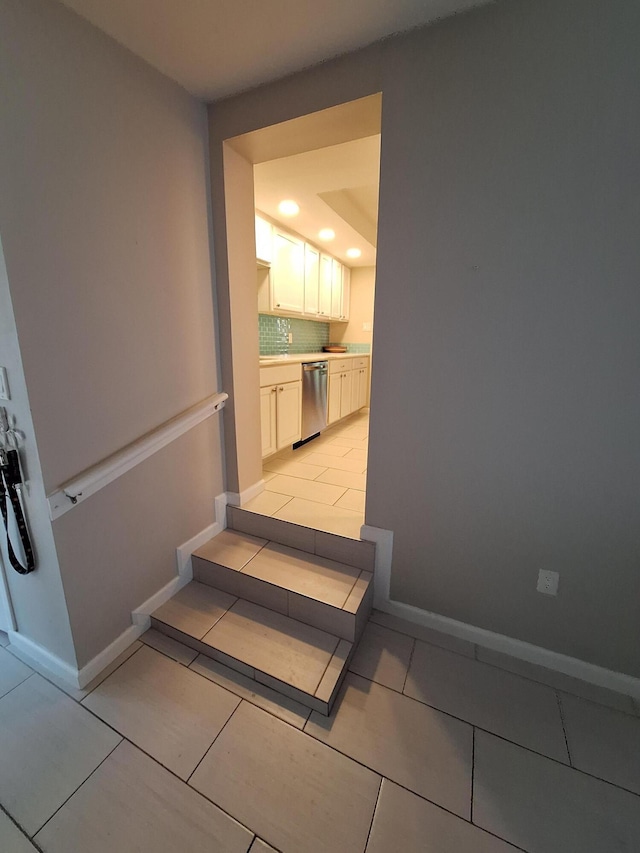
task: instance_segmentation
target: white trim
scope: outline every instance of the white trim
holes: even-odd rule
[[[247,502],[256,497],[264,491],[265,487],[265,481],[262,479],[246,489],[239,493],[230,492],[226,492],[227,505],[240,507],[244,506]]]
[[[220,525],[221,530],[227,529],[227,493],[223,493],[214,499],[216,524]]]
[[[511,656],[564,674],[606,688],[640,699],[640,678],[618,672],[508,636],[500,634],[404,603],[390,599],[390,588],[393,540],[393,532],[363,524],[361,531],[361,539],[376,542],[376,552],[374,578],[374,606],[378,609],[406,620]]]
[[[56,519],[168,444],[223,408],[228,395],[223,392],[212,396],[167,422],[91,468],[79,476],[67,482],[47,497],[51,520]]]
[[[77,672],[77,683],[80,688],[84,688],[136,640],[144,633],[144,629],[139,625],[132,625],[127,628],[108,646],[99,653]]]
[[[75,687],[79,687],[78,670],[32,640],[15,631],[8,631],[10,641],[9,648],[19,658],[37,670],[52,674],[63,681]]]
[[[176,549],[177,570],[179,576],[189,576],[189,580],[193,578],[193,573],[191,561],[191,554],[223,530],[222,526],[218,523],[214,522],[198,534]]]
[[[7,632],[15,630],[17,626],[15,620],[8,583],[5,571],[3,559],[3,553],[0,553],[0,630]]]

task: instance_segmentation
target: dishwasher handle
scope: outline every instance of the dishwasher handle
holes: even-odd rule
[[[318,371],[325,373],[327,372],[327,368],[326,364],[303,364],[303,371],[307,372]]]

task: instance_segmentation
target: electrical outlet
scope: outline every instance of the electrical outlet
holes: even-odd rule
[[[288,334],[288,343],[291,344],[293,343],[293,334],[294,333],[290,332]]]
[[[537,587],[537,591],[547,595],[556,596],[558,591],[559,577],[559,573],[554,571],[540,570],[539,573]]]

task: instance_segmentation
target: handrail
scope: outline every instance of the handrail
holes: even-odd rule
[[[228,397],[227,393],[221,392],[209,398],[168,421],[62,485],[47,497],[51,519],[55,520],[138,464],[223,408]]]

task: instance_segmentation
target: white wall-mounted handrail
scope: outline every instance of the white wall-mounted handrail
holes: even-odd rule
[[[228,393],[223,392],[214,395],[163,424],[91,468],[59,487],[47,497],[51,520],[56,519],[174,440],[222,409],[228,397]]]

